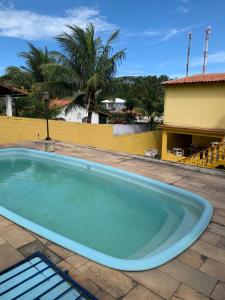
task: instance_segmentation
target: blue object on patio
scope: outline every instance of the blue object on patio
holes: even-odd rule
[[[68,271],[62,271],[46,257],[38,251],[20,262],[8,268],[0,273],[0,299],[9,300],[16,299],[31,300],[48,300],[65,299],[63,300],[78,299],[82,300],[86,299],[97,300],[97,298],[91,294],[68,275]]]

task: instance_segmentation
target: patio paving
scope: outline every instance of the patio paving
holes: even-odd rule
[[[69,270],[70,275],[98,298],[103,300],[118,299],[141,299],[145,300],[150,299],[154,300],[167,299],[182,299],[186,300],[203,299],[225,300],[225,176],[214,175],[180,168],[172,164],[166,164],[140,159],[131,155],[110,152],[86,146],[56,142],[56,153],[72,156],[98,162],[156,179],[172,184],[203,196],[209,200],[214,206],[214,214],[212,220],[207,229],[198,240],[187,250],[171,261],[159,267],[152,270],[137,272],[124,272],[111,269],[91,261],[81,256],[56,245],[0,216],[0,270],[9,267],[37,250],[43,253],[61,268]],[[2,145],[0,147],[24,147],[42,150],[44,146],[39,142],[27,142],[18,144]]]

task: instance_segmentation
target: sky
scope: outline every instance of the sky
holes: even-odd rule
[[[96,33],[104,39],[115,30],[120,29],[120,38],[115,44],[115,51],[126,48],[126,60],[119,66],[117,76],[125,76],[158,75],[165,74],[172,78],[185,76],[185,70],[188,35],[189,31],[193,33],[190,62],[190,74],[196,74],[201,73],[202,67],[205,30],[210,24],[212,28],[209,43],[209,51],[207,73],[220,72],[225,72],[225,0],[97,0],[65,0],[61,1],[53,0],[0,0],[0,74],[4,74],[5,67],[14,65],[19,66],[23,65],[23,59],[19,57],[17,53],[28,50],[27,41],[38,47],[47,46],[49,50],[60,50],[54,37],[63,32],[68,30],[65,26],[66,24],[84,27],[91,22],[95,25]]]

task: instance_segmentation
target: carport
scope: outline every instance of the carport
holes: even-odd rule
[[[6,106],[6,115],[8,116],[12,116],[12,103],[15,98],[19,97],[23,97],[28,95],[29,94],[25,91],[21,89],[16,88],[8,85],[9,84],[4,83],[0,83],[0,97],[3,98]]]

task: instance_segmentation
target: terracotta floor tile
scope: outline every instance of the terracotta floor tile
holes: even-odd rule
[[[59,263],[56,265],[64,271],[67,270],[69,271],[69,275],[76,281],[91,293],[95,295],[100,289],[95,283],[95,281],[92,281],[86,277],[86,276],[76,269],[72,267],[69,263],[64,260]]]
[[[159,268],[161,271],[174,278],[177,280],[179,280],[186,285],[206,295],[207,296],[209,296],[215,286],[217,282],[217,280],[213,277],[209,275],[191,267],[178,261],[179,260],[174,260],[172,261],[171,261]]]
[[[19,248],[18,249],[19,252],[25,257],[29,256],[38,251],[42,253],[43,253],[45,246],[45,245],[38,240],[34,240],[34,241]]]
[[[176,292],[171,299],[172,300],[179,300],[177,299],[184,300],[207,300],[210,298],[206,296],[191,288],[183,284],[182,284]]]
[[[68,257],[73,255],[74,253],[62,247],[55,244],[52,244],[48,246],[49,250],[50,248],[51,250],[62,258],[64,259]]]
[[[0,236],[0,245],[5,243],[6,241],[2,238]]]
[[[219,215],[225,217],[225,209],[216,209],[214,213],[217,215]]]
[[[217,300],[224,300],[225,298],[225,282],[219,282],[211,295],[211,298]]]
[[[116,270],[110,269],[101,265],[97,264],[93,262],[88,262],[79,269],[82,274],[83,274],[112,296],[116,298],[120,297],[128,293],[134,286],[135,285],[133,281],[121,272],[120,272]]]
[[[225,250],[225,237],[221,237],[217,245],[217,247],[219,247]]]
[[[215,246],[217,245],[221,238],[222,237],[209,231],[206,231],[201,235],[200,240],[201,240],[210,244],[211,244]]]
[[[225,282],[225,264],[219,262],[215,260],[208,258],[201,267],[200,270],[220,280]]]
[[[223,216],[217,215],[215,213],[212,219],[212,222],[216,223],[220,225],[225,226],[225,217]]]
[[[97,299],[102,300],[113,300],[116,299],[109,294],[102,290],[101,290],[95,295]]]
[[[199,240],[194,244],[193,244],[191,248],[196,251],[208,257],[216,260],[220,262],[225,264],[225,250],[221,248],[211,245],[200,240]]]
[[[177,289],[180,285],[180,281],[177,280],[160,271],[157,269],[151,269],[153,270],[138,272],[126,272],[127,275],[142,285],[149,289],[156,294],[159,295],[164,298],[169,299]]]
[[[189,265],[194,268],[198,269],[203,263],[205,261],[206,257],[205,257],[201,254],[190,249],[187,250],[177,257],[178,260],[184,263]]]
[[[9,224],[13,224],[13,222],[12,222],[6,218],[5,218],[2,216],[0,216],[0,228],[6,226],[11,225]]]
[[[24,258],[16,249],[9,244],[7,243],[5,243],[0,245],[0,271],[4,270],[4,269],[9,267],[13,265],[18,262]]]
[[[25,245],[30,243],[36,239],[27,231],[23,229],[18,226],[13,224],[2,228],[0,229],[1,231],[0,235],[12,245],[13,247],[18,248]],[[2,230],[5,229],[4,231]]]
[[[78,269],[88,262],[89,261],[88,259],[77,254],[73,254],[73,255],[67,258],[66,259],[67,262],[77,269]]]
[[[138,286],[132,289],[123,299],[124,300],[138,300],[136,299],[145,300],[163,300],[163,298],[158,295],[155,294],[146,288],[143,287],[139,285]]]
[[[46,239],[32,232],[32,234],[35,238],[39,240],[44,244],[48,244],[49,242],[49,244],[52,242],[50,242]]]

